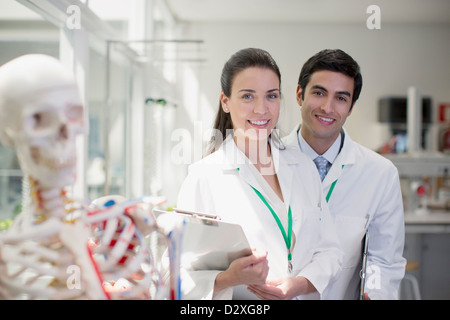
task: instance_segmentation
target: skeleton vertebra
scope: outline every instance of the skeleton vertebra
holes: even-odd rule
[[[30,178],[31,204],[14,221],[8,231],[0,235],[0,297],[7,299],[107,299],[108,295],[102,287],[103,279],[86,240],[90,235],[89,228],[81,221],[67,221],[66,208],[70,203],[63,190],[59,188],[45,190],[39,188],[37,182]]]

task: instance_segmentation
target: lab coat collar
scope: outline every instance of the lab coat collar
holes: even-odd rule
[[[325,178],[322,183],[324,187],[333,183],[337,179],[342,175],[343,167],[354,165],[356,157],[356,151],[353,140],[350,137],[345,128],[342,128],[343,132],[343,138],[344,140],[342,149],[337,156],[333,164]],[[289,146],[297,146],[301,153],[301,148],[298,140],[298,136],[301,125],[300,124],[286,136],[283,139],[284,143]]]
[[[261,191],[259,185],[252,172],[252,169],[257,170],[243,152],[239,149],[235,143],[233,135],[229,134],[226,138],[221,147],[221,149],[224,153],[225,157],[225,162],[223,166],[223,172],[230,174],[237,174],[245,181],[249,184]]]
[[[223,143],[221,148],[225,154],[226,162],[223,167],[224,173],[237,174],[246,182],[258,190],[270,202],[271,196],[267,194],[255,177],[255,175],[259,172],[245,155],[236,145],[233,138],[233,135],[229,135]],[[274,162],[277,175],[283,194],[284,202],[289,204],[290,200],[293,180],[293,176],[290,172],[289,165],[300,163],[299,157],[291,152],[285,152],[286,150],[278,148],[274,142],[270,139],[273,160]],[[285,146],[291,151],[295,151],[292,147]],[[280,152],[284,152],[282,157],[280,156]]]
[[[240,149],[236,145],[232,134],[229,134],[225,140],[222,144],[220,148],[223,153],[224,153],[225,157],[225,162],[223,168],[226,171],[232,170],[236,170],[241,167],[250,164],[250,161]]]
[[[331,185],[335,180],[339,179],[343,171],[347,167],[353,166],[355,164],[356,154],[356,150],[354,147],[354,143],[345,129],[343,128],[344,135],[343,140],[344,138],[343,146],[330,169],[323,182],[324,187]]]
[[[299,144],[297,135],[300,129],[300,126],[302,125],[299,124],[287,135],[282,138],[283,142],[286,146],[299,148]]]
[[[334,162],[339,153],[342,139],[343,139],[343,133],[340,133],[338,137],[332,145],[326,152],[321,155],[318,154],[306,141],[300,133],[299,131],[297,135],[298,137],[298,141],[301,149],[307,156],[313,160],[317,158],[319,156],[321,156],[331,163],[335,163]]]

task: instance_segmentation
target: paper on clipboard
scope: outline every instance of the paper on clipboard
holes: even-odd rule
[[[212,215],[179,210],[169,211],[154,209],[154,213],[157,217],[161,214],[177,214],[183,217],[186,223],[183,235],[181,254],[181,266],[193,270],[226,270],[232,261],[238,258],[252,254],[251,250],[247,239],[240,225],[230,223],[219,220],[218,217],[212,218]]]

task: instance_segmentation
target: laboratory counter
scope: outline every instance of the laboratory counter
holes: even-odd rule
[[[405,213],[405,231],[407,234],[414,233],[450,233],[450,213],[447,211],[437,211],[423,214],[411,213]]]

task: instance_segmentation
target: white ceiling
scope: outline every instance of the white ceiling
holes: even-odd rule
[[[381,22],[412,23],[450,23],[450,0],[444,0],[313,0],[165,0],[168,6],[176,18],[182,21],[219,22],[244,21],[251,22],[303,22],[310,23],[315,22],[324,23],[328,22],[335,23],[349,23],[364,22],[372,14],[367,12],[367,8],[371,5],[378,5],[381,13]]]

